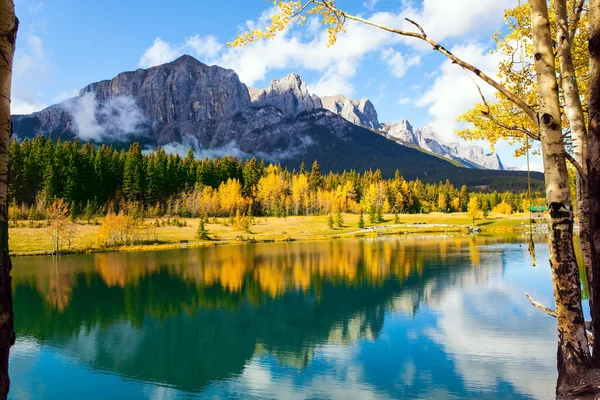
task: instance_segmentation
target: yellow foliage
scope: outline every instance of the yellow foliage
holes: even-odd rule
[[[494,207],[492,211],[496,213],[506,214],[508,215],[512,214],[512,208],[509,204],[504,201],[503,201],[500,203],[495,207]]]
[[[345,32],[345,19],[343,11],[336,8],[334,0],[316,0],[307,2],[303,5],[301,0],[293,1],[267,0],[274,4],[277,8],[276,12],[272,15],[269,23],[263,29],[255,29],[241,33],[233,42],[227,44],[231,47],[238,47],[246,45],[265,39],[273,39],[280,33],[284,31],[293,24],[304,25],[307,16],[317,16],[321,18],[321,23],[327,27],[328,37],[327,47],[331,46],[336,43],[338,33]]]
[[[531,39],[531,30],[530,15],[527,2],[505,11],[505,19],[508,26],[508,34],[497,33],[493,36],[496,43],[495,53],[507,55],[499,64],[499,73],[500,83],[536,110],[538,106],[537,95],[537,84],[533,59],[533,47]],[[457,131],[458,135],[467,140],[489,140],[492,150],[499,140],[507,140],[509,144],[518,146],[515,150],[515,156],[525,155],[527,148],[526,136],[520,129],[525,129],[537,135],[537,124],[528,117],[523,111],[497,92],[497,102],[492,103],[493,99],[487,99],[488,106],[482,102],[460,116],[457,120],[472,124],[471,128]],[[589,13],[584,9],[572,45],[572,53],[579,90],[583,104],[583,108],[587,110],[588,51],[587,53]],[[556,37],[556,13],[551,1],[549,11],[552,38]],[[568,0],[569,20],[574,21],[574,0]],[[530,140],[529,144],[535,152],[539,152],[539,147]],[[569,123],[568,118],[562,118],[563,125],[566,129]],[[556,58],[558,72],[558,57]]]

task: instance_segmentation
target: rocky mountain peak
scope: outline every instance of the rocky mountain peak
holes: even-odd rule
[[[409,120],[403,120],[396,124],[387,123],[382,125],[383,135],[394,141],[398,141],[405,144],[416,146],[428,151],[459,162],[471,168],[477,168],[503,170],[504,167],[497,154],[486,154],[482,147],[477,145],[463,146],[457,142],[449,143],[444,143],[439,137],[433,124],[428,124],[415,130]]]
[[[259,107],[270,105],[278,108],[284,112],[287,116],[295,116],[302,112],[315,110],[323,107],[319,96],[309,94],[308,88],[304,81],[295,73],[291,73],[285,77],[273,80],[270,84],[267,89],[262,90],[258,89],[250,89],[250,93],[253,105]]]
[[[381,127],[376,110],[372,102],[368,98],[363,98],[358,100],[350,99],[342,95],[338,95],[334,96],[326,96],[321,98],[323,105],[323,107],[341,116],[356,125],[360,125],[372,129],[380,129]]]

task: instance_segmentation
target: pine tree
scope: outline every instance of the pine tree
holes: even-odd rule
[[[205,226],[204,218],[200,218],[199,221],[198,230],[197,228],[196,238],[199,240],[210,240],[209,232],[208,231]]]
[[[400,223],[398,213],[395,213],[394,218],[394,224],[398,224]]]
[[[84,216],[88,224],[89,224],[91,220],[95,213],[95,208],[91,201],[89,200],[88,199],[84,212]]]
[[[340,210],[338,210],[336,214],[335,221],[336,226],[341,228],[343,225],[343,216]]]
[[[362,211],[361,209],[358,223],[358,227],[361,229],[364,229],[365,225],[364,216]]]
[[[316,159],[313,163],[310,175],[309,176],[309,186],[310,190],[315,191],[322,185],[322,176],[321,176],[319,163],[318,163]]]
[[[331,213],[329,213],[328,216],[327,225],[329,229],[333,229],[334,225],[334,222],[333,217]]]
[[[125,157],[123,177],[123,193],[128,200],[142,200],[144,195],[145,185],[144,162],[144,158],[142,154],[140,145],[136,142],[131,145]]]
[[[307,173],[305,166],[304,160],[303,162],[302,160],[300,167],[299,174],[304,175]]]
[[[370,223],[375,223],[376,221],[377,215],[377,211],[375,206],[371,206],[369,210],[369,217]]]

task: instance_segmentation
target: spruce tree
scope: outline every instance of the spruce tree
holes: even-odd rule
[[[394,220],[394,224],[399,224],[400,220],[399,222],[399,217],[397,213],[395,213]]]
[[[362,211],[361,209],[359,217],[358,226],[360,229],[364,229],[365,225],[364,216]]]
[[[331,213],[329,213],[328,216],[327,225],[329,229],[333,229],[334,223],[333,217]]]
[[[318,163],[316,159],[313,163],[310,175],[309,176],[308,182],[310,190],[315,191],[321,186],[323,177],[321,176],[319,163]]]
[[[197,228],[196,238],[199,240],[210,240],[209,232],[208,231],[205,226],[204,218],[200,218],[199,221],[198,230]]]
[[[337,227],[342,227],[343,225],[343,216],[341,212],[341,211],[338,210],[336,214],[335,223]]]

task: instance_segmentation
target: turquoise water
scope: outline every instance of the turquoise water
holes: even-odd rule
[[[517,237],[406,236],[380,238],[250,245],[172,251],[15,258],[13,276],[17,339],[10,356],[11,399],[197,398],[426,398],[551,398],[554,392],[556,340],[555,321],[532,307],[523,293],[527,292],[544,304],[553,304],[547,245],[536,244],[537,267],[533,267],[524,239]]]

